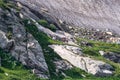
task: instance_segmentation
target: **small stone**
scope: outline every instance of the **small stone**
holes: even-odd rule
[[[103,51],[99,51],[99,52],[101,56],[105,55],[105,52]]]
[[[6,76],[8,76],[8,73],[5,73]]]
[[[22,13],[19,13],[20,18],[22,18],[23,20],[24,17]]]
[[[17,2],[17,6],[20,8],[22,8],[23,7],[20,2]]]
[[[63,21],[59,19],[60,24],[63,24]]]
[[[106,32],[106,34],[110,35],[114,35],[113,34],[112,32]]]
[[[69,29],[72,29],[72,26],[69,26]]]
[[[86,77],[83,73],[82,75],[81,73],[82,77]]]
[[[17,38],[21,38],[23,36],[21,34],[17,34],[16,36]]]
[[[114,73],[108,70],[103,70],[104,73],[112,75]]]
[[[34,47],[35,44],[33,42],[29,42],[31,43],[28,43],[27,47],[29,48],[30,47]]]

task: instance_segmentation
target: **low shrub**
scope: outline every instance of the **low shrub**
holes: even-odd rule
[[[50,24],[50,25],[49,29],[55,32],[56,30],[56,26],[54,24]]]
[[[45,20],[39,20],[38,23],[43,26],[47,28],[49,27],[49,23]]]

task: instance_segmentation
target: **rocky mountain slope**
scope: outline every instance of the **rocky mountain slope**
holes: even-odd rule
[[[116,34],[109,30],[105,31],[100,30],[99,28],[109,28],[113,30],[118,30],[119,32],[119,27],[113,27],[116,25],[111,25],[110,27],[106,26],[108,24],[103,25],[99,25],[99,23],[103,23],[105,18],[109,16],[102,15],[102,11],[98,16],[94,10],[92,14],[89,9],[93,8],[89,6],[95,6],[103,2],[91,1],[91,2],[95,4],[91,5],[90,2],[83,7],[82,3],[85,1],[81,1],[81,5],[79,1],[72,2],[68,1],[57,1],[59,0],[54,1],[50,0],[46,1],[40,0],[9,0],[11,1],[5,0],[0,0],[0,79],[3,80],[43,80],[41,79],[50,80],[73,80],[80,79],[84,80],[88,79],[93,80],[93,79],[98,80],[105,80],[112,79],[119,80],[120,70],[120,54],[119,35]],[[78,7],[78,10],[81,6],[80,12],[85,11],[81,8],[86,8],[86,10],[88,6],[88,13],[79,13],[75,12]],[[100,27],[96,29],[92,29],[82,28],[80,26],[89,27],[93,24]],[[79,23],[78,20],[84,18],[83,22]],[[110,20],[115,20],[116,17],[112,16],[114,17]],[[108,0],[104,3],[110,3]],[[114,3],[113,6],[117,4],[117,2]],[[102,20],[97,23],[100,18]],[[93,20],[93,23],[89,22]],[[112,21],[111,24],[115,24]],[[92,16],[93,14],[97,15]],[[74,27],[78,26],[80,27]],[[94,27],[96,26],[91,26]]]
[[[120,34],[120,17],[119,19],[120,13],[120,1],[118,0],[46,0],[17,0],[15,1],[19,1],[25,5],[26,5],[31,8],[44,14],[45,13],[49,15],[53,18],[54,17],[55,19],[59,19],[59,20],[68,24],[74,25],[79,27],[96,28],[102,29],[104,30],[108,29],[112,30],[118,34]]]

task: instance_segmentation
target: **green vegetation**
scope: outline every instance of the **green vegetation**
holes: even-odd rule
[[[9,10],[10,12],[10,8],[14,8],[15,9],[19,12],[21,8],[17,7],[15,4],[8,2],[11,0],[0,0],[0,7],[5,10]]]
[[[39,20],[38,23],[43,26],[47,28],[48,28],[49,24],[46,20]]]
[[[84,41],[82,42],[86,42],[93,45],[91,47],[82,45],[79,47],[82,47],[84,53],[88,54],[89,55],[95,56],[99,56],[99,53],[97,53],[101,50],[107,52],[111,52],[120,53],[120,45],[118,44],[109,43],[97,41],[95,41],[84,39],[79,38],[77,39],[78,43],[82,43],[80,42]]]
[[[9,53],[6,53],[0,49],[1,64],[0,71],[0,80],[40,80],[42,79],[38,79],[35,75],[31,73],[29,69],[28,69],[20,63],[17,61],[12,57],[11,56]]]
[[[55,53],[54,52],[50,47],[49,49],[48,45],[55,44],[62,44],[62,42],[54,40],[53,40],[45,34],[42,32],[38,31],[37,27],[33,24],[27,24],[27,21],[29,20],[24,20],[24,23],[28,32],[30,32],[34,37],[40,44],[43,50],[46,61],[47,62],[50,74],[52,80],[58,80],[62,78],[64,76],[60,76],[60,73],[59,75],[55,75],[55,66],[53,62],[55,59],[55,58],[62,59]]]
[[[56,26],[54,24],[50,24],[50,25],[49,29],[55,32],[56,30]]]
[[[12,34],[13,30],[11,27],[8,27],[8,30],[6,31],[8,31],[6,35],[8,39],[12,39],[13,32]]]
[[[2,0],[0,0],[0,7],[4,7],[5,5],[4,1]]]
[[[39,20],[38,23],[44,27],[45,27],[55,32],[56,30],[56,26],[54,24],[50,24],[45,20]]]
[[[48,47],[48,45],[55,44],[63,44],[63,42],[59,41],[53,40],[45,34],[42,32],[38,31],[37,27],[33,24],[27,24],[28,22],[28,20],[24,20],[23,22],[24,22],[26,28],[26,32],[27,31],[33,35],[35,39],[39,42],[42,47],[46,61],[48,65],[50,76],[50,80],[119,80],[120,78],[120,64],[115,63],[111,61],[106,60],[106,59],[99,55],[98,51],[101,50],[108,52],[110,51],[120,53],[120,45],[107,43],[95,41],[91,41],[86,39],[77,39],[79,43],[83,41],[85,41],[93,45],[91,46],[92,47],[83,45],[79,46],[83,49],[83,52],[87,55],[92,57],[92,58],[100,60],[108,63],[112,65],[115,69],[115,75],[114,75],[110,77],[103,77],[103,78],[92,76],[94,75],[89,74],[82,70],[79,70],[81,69],[75,67],[71,69],[64,71],[62,70],[57,73],[56,74],[55,66],[53,62],[54,61],[57,59],[61,59],[52,49]],[[0,67],[0,80],[42,80],[38,78],[35,75],[31,73],[29,69],[28,69],[20,63],[18,62],[12,57],[7,53],[6,53],[1,50],[0,51],[0,56],[2,61],[2,67]],[[66,77],[65,78],[62,74],[63,71],[66,75]],[[82,76],[84,75],[85,77]],[[11,29],[10,30],[11,32]]]
[[[50,79],[53,80],[64,80],[62,79],[68,80],[66,79],[70,80],[68,79],[74,79],[74,80],[82,78],[80,79],[84,78],[81,76],[81,72],[82,73],[88,77],[89,76],[91,75],[89,74],[88,74],[85,72],[77,68],[75,68],[65,71],[61,70],[60,72],[56,73],[56,72],[55,68],[56,70],[54,63],[52,62],[56,60],[54,59],[61,59],[52,49],[48,47],[48,45],[55,44],[63,44],[63,43],[59,41],[53,40],[45,34],[42,32],[38,31],[37,27],[33,24],[27,24],[27,20],[24,21],[27,31],[31,33],[40,44],[42,47],[46,61],[49,68],[50,76],[51,76]],[[67,77],[65,77],[62,75],[62,71],[63,72],[67,74]]]
[[[99,51],[102,50],[106,52],[113,52],[120,53],[120,45],[107,43],[103,42],[93,41],[85,39],[82,39],[78,38],[78,43],[82,42],[83,41],[87,42],[93,45],[90,47],[91,46],[80,45],[80,49],[81,47],[83,50],[83,54],[84,52],[86,56],[89,56],[97,60],[100,60],[110,64],[115,68],[115,74],[113,76],[109,77],[103,77],[103,78],[92,76],[94,75],[89,74],[82,70],[79,70],[81,69],[75,67],[71,69],[64,71],[62,70],[57,73],[56,74],[55,64],[52,62],[55,61],[57,59],[61,59],[61,57],[56,54],[52,49],[48,47],[48,45],[55,44],[64,44],[63,42],[59,41],[53,40],[45,34],[42,32],[38,31],[37,27],[33,24],[27,24],[28,22],[28,20],[24,20],[23,22],[24,22],[26,28],[26,32],[27,31],[33,35],[34,37],[39,43],[42,47],[44,54],[49,70],[50,76],[50,80],[119,80],[120,78],[120,64],[115,63],[111,61],[107,60],[101,56],[99,55]],[[0,80],[41,80],[41,79],[36,77],[35,75],[31,73],[30,69],[29,69],[25,66],[24,66],[13,58],[10,54],[5,52],[0,49],[1,66],[0,69]],[[56,27],[55,25],[50,23],[45,20],[39,20],[38,23],[43,26],[53,31],[56,31]],[[9,3],[7,3],[7,0],[0,0],[0,7],[4,9],[10,9],[8,8],[12,7],[19,11],[20,9]],[[10,27],[7,34],[6,34],[9,39],[13,38],[12,37],[12,30]],[[65,78],[62,74],[63,71],[66,75],[66,77]],[[2,15],[5,17],[6,17],[6,15]],[[85,76],[87,77],[83,77],[83,75]]]
[[[6,35],[8,39],[12,39],[12,33],[9,31]]]
[[[117,78],[118,78],[118,77],[120,74],[120,64],[119,63],[115,63],[106,59],[102,56],[99,54],[100,49],[101,50],[107,52],[114,52],[120,54],[120,45],[118,44],[107,43],[103,42],[95,41],[84,39],[79,38],[77,39],[78,43],[80,43],[84,41],[85,42],[87,42],[93,45],[91,47],[89,46],[85,46],[83,45],[79,46],[83,49],[83,53],[87,54],[86,55],[91,57],[97,60],[100,60],[110,64],[115,68],[115,72],[114,76],[110,77],[113,79],[112,77]],[[115,80],[117,80],[116,78]]]
[[[8,9],[9,6],[11,6],[11,4],[7,3],[7,0],[0,0],[0,7],[4,9]]]
[[[53,60],[54,62],[56,58],[59,59],[61,59],[52,49],[48,47],[48,45],[55,44],[63,44],[62,42],[53,40],[45,34],[42,32],[38,31],[37,27],[33,24],[27,24],[27,20],[25,21],[24,21],[27,31],[31,33],[40,44],[42,47],[44,54],[45,58],[49,68],[51,78],[50,76],[50,79],[53,80],[119,80],[120,76],[119,78],[118,75],[115,75],[111,77],[106,77],[102,78],[93,76],[94,75],[89,74],[84,71],[79,69],[80,68],[73,68],[69,70],[64,71],[62,70],[58,73],[56,75],[55,66],[53,62]],[[96,52],[97,56],[94,57],[94,58],[98,56],[100,57],[99,60],[101,60],[100,58],[106,62],[108,62],[114,66],[116,68],[116,72],[118,68],[120,72],[120,65],[119,67],[119,65],[115,63],[113,64],[113,62],[109,61],[108,61],[102,57],[97,53]],[[64,72],[67,76],[65,77],[60,73]],[[88,47],[86,47],[87,48],[84,50],[83,51],[87,54],[89,54],[89,50],[88,53],[86,53],[87,51],[86,52],[84,51],[87,50]],[[85,78],[81,75],[85,75],[86,76]],[[93,52],[90,52],[90,56],[91,54]],[[81,41],[79,38],[79,42]],[[93,45],[95,46],[94,42]],[[84,47],[81,48],[85,48],[85,45]],[[116,74],[120,73],[119,72],[117,73]],[[100,44],[102,45],[101,42]],[[114,44],[113,46],[115,46]],[[96,45],[97,47],[97,44]]]

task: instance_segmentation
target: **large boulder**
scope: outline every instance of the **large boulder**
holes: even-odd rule
[[[73,47],[73,48],[70,46],[66,45],[51,45],[48,47],[50,47],[62,58],[66,60],[76,67],[77,67],[87,72],[97,76],[109,76],[113,74],[113,67],[110,65],[104,62],[92,59],[88,57],[85,57],[81,55],[83,53],[79,51],[78,54],[76,54],[72,51],[75,51],[73,49],[77,50],[76,49],[76,48]],[[68,46],[69,48],[70,49],[67,48]],[[77,51],[79,49],[78,47]],[[71,50],[70,48],[71,47]]]

